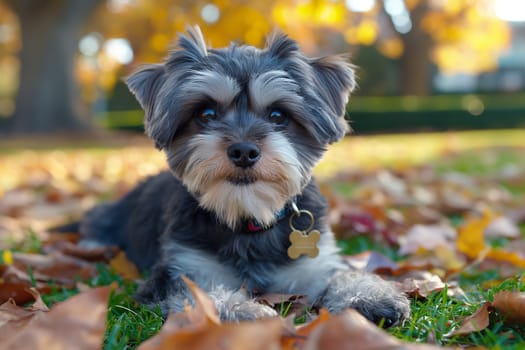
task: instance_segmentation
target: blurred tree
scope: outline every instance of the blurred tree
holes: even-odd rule
[[[20,65],[19,86],[15,102],[15,111],[10,121],[9,130],[14,133],[42,133],[59,130],[69,130],[85,128],[89,126],[88,120],[81,116],[86,112],[82,108],[74,75],[74,68],[75,56],[80,32],[87,20],[101,0],[50,0],[46,1],[38,0],[4,0],[17,15],[20,27],[22,47],[19,53]]]
[[[379,89],[368,82],[361,85],[377,94],[380,89],[391,88],[393,79],[398,79],[400,88],[394,92],[409,95],[425,95],[431,93],[432,71],[478,73],[496,68],[498,54],[507,47],[510,35],[507,25],[491,13],[492,0],[270,0],[264,1],[224,0],[0,0],[9,5],[18,16],[21,30],[22,48],[19,55],[21,66],[15,114],[12,120],[12,130],[22,132],[45,132],[49,130],[82,128],[89,124],[83,115],[75,78],[80,79],[84,100],[104,100],[100,89],[111,91],[121,75],[129,71],[128,62],[116,60],[107,44],[113,39],[123,39],[132,48],[133,62],[152,62],[161,60],[178,32],[183,32],[186,25],[199,24],[211,46],[221,47],[233,40],[259,46],[263,45],[265,36],[275,27],[279,27],[297,40],[309,55],[319,55],[336,52],[359,51],[363,46],[376,48],[365,52],[362,58],[380,51],[397,70],[397,74],[389,74],[390,80]],[[75,58],[80,31],[88,32],[98,45],[96,52]],[[363,70],[377,70],[375,74],[363,74],[364,78],[382,79],[384,67],[365,66]],[[364,58],[367,64],[381,64],[385,60]]]
[[[319,32],[319,27],[329,28],[337,33],[341,33],[348,44],[359,46],[368,46],[375,45],[382,54],[390,58],[398,60],[399,68],[399,93],[405,95],[428,95],[431,91],[431,78],[434,67],[444,72],[457,73],[478,73],[496,69],[498,54],[507,48],[510,41],[510,30],[507,23],[496,17],[493,10],[494,0],[349,0],[342,1],[318,0],[308,2],[282,0],[277,2],[273,10],[273,19],[288,32],[300,40],[307,42],[306,47],[311,47],[313,41],[319,47]]]

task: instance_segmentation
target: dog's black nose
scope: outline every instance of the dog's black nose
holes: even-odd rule
[[[260,148],[256,145],[252,143],[242,142],[244,143],[236,143],[229,146],[227,150],[227,154],[230,159],[235,165],[243,168],[247,168],[253,166],[260,158]]]

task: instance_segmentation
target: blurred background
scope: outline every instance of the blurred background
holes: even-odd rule
[[[297,40],[308,54],[316,56],[348,52],[358,67],[359,87],[349,105],[349,118],[356,133],[525,127],[525,0],[275,0],[67,0],[0,0],[0,136],[76,130],[90,130],[96,127],[141,130],[143,113],[121,80],[138,64],[161,61],[173,44],[174,37],[188,25],[199,24],[212,48],[227,45],[231,41],[262,46],[268,33],[278,27]]]

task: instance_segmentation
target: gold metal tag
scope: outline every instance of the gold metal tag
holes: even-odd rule
[[[291,244],[287,251],[288,255],[291,259],[296,259],[303,255],[305,255],[311,258],[315,258],[319,253],[319,248],[316,246],[320,239],[320,232],[317,230],[312,230],[314,223],[314,218],[311,212],[306,210],[299,210],[294,202],[293,205],[294,212],[289,219],[289,225],[292,232],[289,237]],[[299,230],[294,227],[293,220],[302,215],[307,215],[310,220],[309,226],[303,231]]]
[[[316,246],[320,239],[320,232],[317,230],[313,230],[306,234],[300,231],[295,230],[290,234],[289,238],[291,245],[288,249],[288,256],[292,259],[296,259],[300,256],[304,254],[311,258],[315,258],[319,253],[319,248]]]

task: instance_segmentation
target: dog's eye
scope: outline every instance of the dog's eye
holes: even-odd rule
[[[278,125],[282,125],[286,123],[288,119],[285,113],[279,110],[275,109],[273,110],[271,110],[269,114],[269,120],[273,123]]]
[[[200,122],[206,123],[211,120],[215,119],[217,117],[217,113],[215,109],[213,108],[204,108],[199,114],[198,112],[198,117]]]

